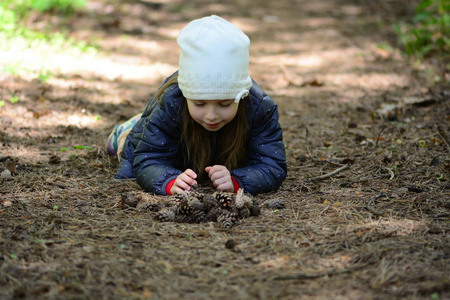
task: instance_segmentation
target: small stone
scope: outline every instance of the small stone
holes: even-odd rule
[[[304,154],[300,154],[297,158],[298,161],[301,162],[306,162],[307,160],[307,156]]]
[[[420,188],[415,186],[410,186],[406,189],[408,189],[408,191],[412,192],[419,193],[423,192],[423,189]]]
[[[225,244],[225,247],[228,249],[234,249],[236,245],[236,242],[232,239],[228,239]]]
[[[51,156],[49,160],[49,164],[59,164],[61,160],[62,159],[58,156],[56,155],[52,155],[54,156]]]
[[[439,163],[439,159],[438,157],[434,157],[431,161],[429,165],[432,166],[438,166],[440,162]]]
[[[366,140],[366,137],[362,135],[357,134],[355,137],[355,139],[354,139],[356,143],[360,143]]]
[[[260,206],[256,203],[255,202],[253,206],[250,210],[250,215],[253,216],[259,216],[261,214],[261,210]]]
[[[139,201],[138,199],[133,193],[129,192],[129,193],[122,194],[122,203],[126,205],[124,206],[135,207],[137,206]]]
[[[358,126],[359,125],[355,122],[349,122],[348,124],[348,128],[357,128]]]
[[[3,170],[0,174],[0,177],[4,179],[8,179],[12,177],[11,172],[7,169]]]

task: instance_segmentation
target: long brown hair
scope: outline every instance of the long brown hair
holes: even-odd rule
[[[220,130],[215,133],[211,133],[204,128],[194,120],[190,115],[186,104],[182,116],[182,133],[181,140],[186,146],[188,154],[188,164],[192,166],[199,177],[200,182],[206,177],[205,168],[214,164],[218,164],[226,166],[230,170],[235,169],[245,162],[246,156],[246,145],[248,133],[248,127],[246,119],[246,101],[243,99],[239,104],[237,113],[233,120],[227,124]],[[215,135],[215,142],[211,140],[211,135]]]
[[[250,100],[249,96],[240,101],[237,113],[234,119],[217,132],[212,134],[195,121],[190,115],[187,107],[186,100],[182,106],[181,104],[182,132],[180,139],[181,146],[185,145],[187,152],[187,160],[185,164],[191,166],[198,175],[198,181],[200,182],[206,178],[205,168],[214,164],[224,165],[230,170],[240,167],[245,163],[246,157],[246,147],[248,136],[248,123],[246,119],[246,105]],[[166,88],[177,81],[177,75],[173,75],[160,89],[157,93],[158,100]],[[211,135],[215,135],[214,143],[211,140]]]

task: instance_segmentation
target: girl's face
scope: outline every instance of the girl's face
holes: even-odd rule
[[[201,125],[208,131],[217,131],[219,130],[228,123],[233,120],[237,113],[239,105],[239,103],[235,103],[234,99],[226,100],[198,100],[186,99],[189,113],[194,120]]]

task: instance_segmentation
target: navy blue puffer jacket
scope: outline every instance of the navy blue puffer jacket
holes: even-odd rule
[[[132,129],[126,140],[119,168],[114,178],[121,179],[136,178],[137,182],[145,191],[166,195],[166,186],[188,167],[175,162],[186,161],[182,157],[187,153],[180,144],[182,112],[185,100],[176,82],[165,89],[159,100],[154,96],[149,102],[140,119]],[[231,175],[247,193],[254,194],[273,191],[280,187],[287,174],[287,170],[284,144],[282,140],[282,130],[278,121],[278,111],[277,106],[273,101],[254,81],[250,91],[250,101],[246,101],[247,109],[247,117],[250,130],[247,152],[247,162],[245,166],[230,171]]]

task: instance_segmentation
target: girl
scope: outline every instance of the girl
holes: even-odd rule
[[[179,61],[179,70],[168,78],[149,102],[143,113],[114,129],[107,142],[108,153],[120,156],[120,163],[115,178],[122,179],[135,178],[140,186],[146,191],[164,195],[170,195],[187,191],[193,186],[209,180],[217,190],[235,192],[240,188],[251,194],[272,191],[280,187],[286,176],[287,171],[284,145],[282,139],[282,130],[279,124],[277,106],[269,96],[250,78],[248,73],[250,40],[242,31],[227,21],[217,16],[211,16],[193,21],[180,31],[177,41],[181,49]]]

